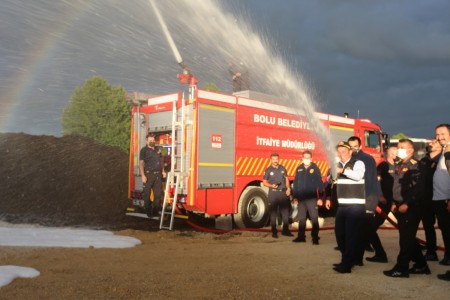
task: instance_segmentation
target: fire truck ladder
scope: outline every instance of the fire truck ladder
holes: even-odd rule
[[[167,175],[167,182],[165,190],[164,202],[163,203],[161,216],[160,223],[160,229],[165,229],[172,230],[175,213],[177,202],[179,183],[180,176],[179,173],[169,172]],[[170,188],[174,186],[174,191]],[[173,192],[173,195],[170,193]]]
[[[171,170],[167,173],[166,185],[160,223],[160,229],[165,229],[172,230],[173,226],[173,222],[177,205],[179,192],[183,189],[187,175],[185,171],[185,127],[190,122],[186,122],[185,113],[185,104],[184,93],[181,102],[181,109],[177,110],[177,100],[174,100],[172,114],[172,128],[171,163]]]

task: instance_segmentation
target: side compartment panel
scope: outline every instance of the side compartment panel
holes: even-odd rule
[[[199,104],[199,120],[198,161],[198,177],[197,186],[199,189],[210,188],[232,188],[234,184],[235,119],[235,109],[203,104]]]

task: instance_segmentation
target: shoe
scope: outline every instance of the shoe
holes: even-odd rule
[[[314,244],[312,245],[319,245],[319,240],[317,239],[313,239],[312,243]]]
[[[364,264],[362,260],[359,261],[355,262],[354,261],[353,266],[364,266]]]
[[[277,239],[278,238],[278,234],[276,233],[272,233],[272,238],[276,238]]]
[[[286,231],[281,233],[283,234],[281,235],[290,237],[294,236],[290,231]]]
[[[336,266],[332,269],[335,271],[339,273],[351,273],[351,268],[347,268],[341,265],[337,265],[339,266]]]
[[[368,252],[374,252],[374,250],[371,246],[371,245],[368,244],[365,248],[365,251]]]
[[[445,257],[440,261],[439,262],[440,265],[445,265],[449,266],[450,264],[450,259],[446,257]]]
[[[432,273],[431,272],[428,266],[426,265],[422,267],[419,267],[414,264],[412,268],[410,270],[409,268],[409,273],[412,274],[424,274],[428,275]]]
[[[293,240],[292,241],[292,242],[297,243],[302,243],[306,242],[305,238],[302,238],[298,237]]]
[[[383,271],[383,274],[390,277],[399,278],[409,278],[409,273],[407,272],[403,272],[398,270],[394,268],[392,269],[387,271]]]
[[[428,261],[438,261],[438,257],[436,253],[437,252],[427,252],[425,255],[425,259]]]
[[[362,262],[354,263],[353,262],[353,266],[364,266],[363,262],[361,261]],[[336,267],[342,267],[342,262],[340,263],[334,263],[333,266]]]
[[[450,281],[450,271],[445,272],[447,273],[442,274],[438,274],[437,277],[439,279],[447,281]]]
[[[387,257],[379,256],[376,255],[372,257],[366,257],[366,260],[370,262],[387,263],[388,261]]]

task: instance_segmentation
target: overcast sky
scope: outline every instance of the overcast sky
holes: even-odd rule
[[[319,111],[340,115],[347,111],[353,117],[369,118],[391,134],[402,132],[413,137],[432,137],[436,124],[450,122],[450,4],[449,0],[379,1],[315,1],[227,0],[221,10],[224,14],[234,16],[239,23],[248,23],[257,35],[280,54],[288,68],[295,73],[301,74],[313,92]],[[50,0],[0,0],[0,131],[55,135],[61,135],[61,114],[75,88],[94,75],[100,75],[113,84],[121,85],[129,91],[139,91],[153,94],[175,92],[182,88],[175,77],[179,69],[146,0],[132,2],[113,0],[80,0],[55,2]],[[194,66],[201,83],[213,81],[225,92],[231,92],[231,84],[219,62],[200,64],[209,60],[205,52],[214,52],[201,44],[192,42],[196,30],[188,31],[180,20],[204,20],[202,26],[227,31],[226,25],[215,28],[214,20],[193,16],[185,9],[167,8],[159,1],[169,28],[173,33],[182,56]],[[207,40],[205,44],[221,45],[221,40]],[[200,8],[204,1],[188,1]],[[258,62],[263,66],[271,61]],[[242,44],[246,41],[235,40]],[[256,66],[249,67],[258,71]]]

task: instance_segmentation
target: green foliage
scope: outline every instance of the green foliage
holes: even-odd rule
[[[398,133],[390,137],[393,139],[406,139],[411,138],[403,133]]]
[[[216,84],[212,83],[205,83],[203,87],[204,90],[215,92],[220,92],[220,90],[217,86]]]
[[[102,144],[118,147],[127,153],[129,146],[129,138],[131,106],[126,101],[126,92],[124,88],[120,86],[112,86],[103,78],[99,76],[93,76],[86,81],[84,85],[75,89],[68,106],[64,109],[62,117],[62,126],[64,135],[75,134],[92,138]]]

